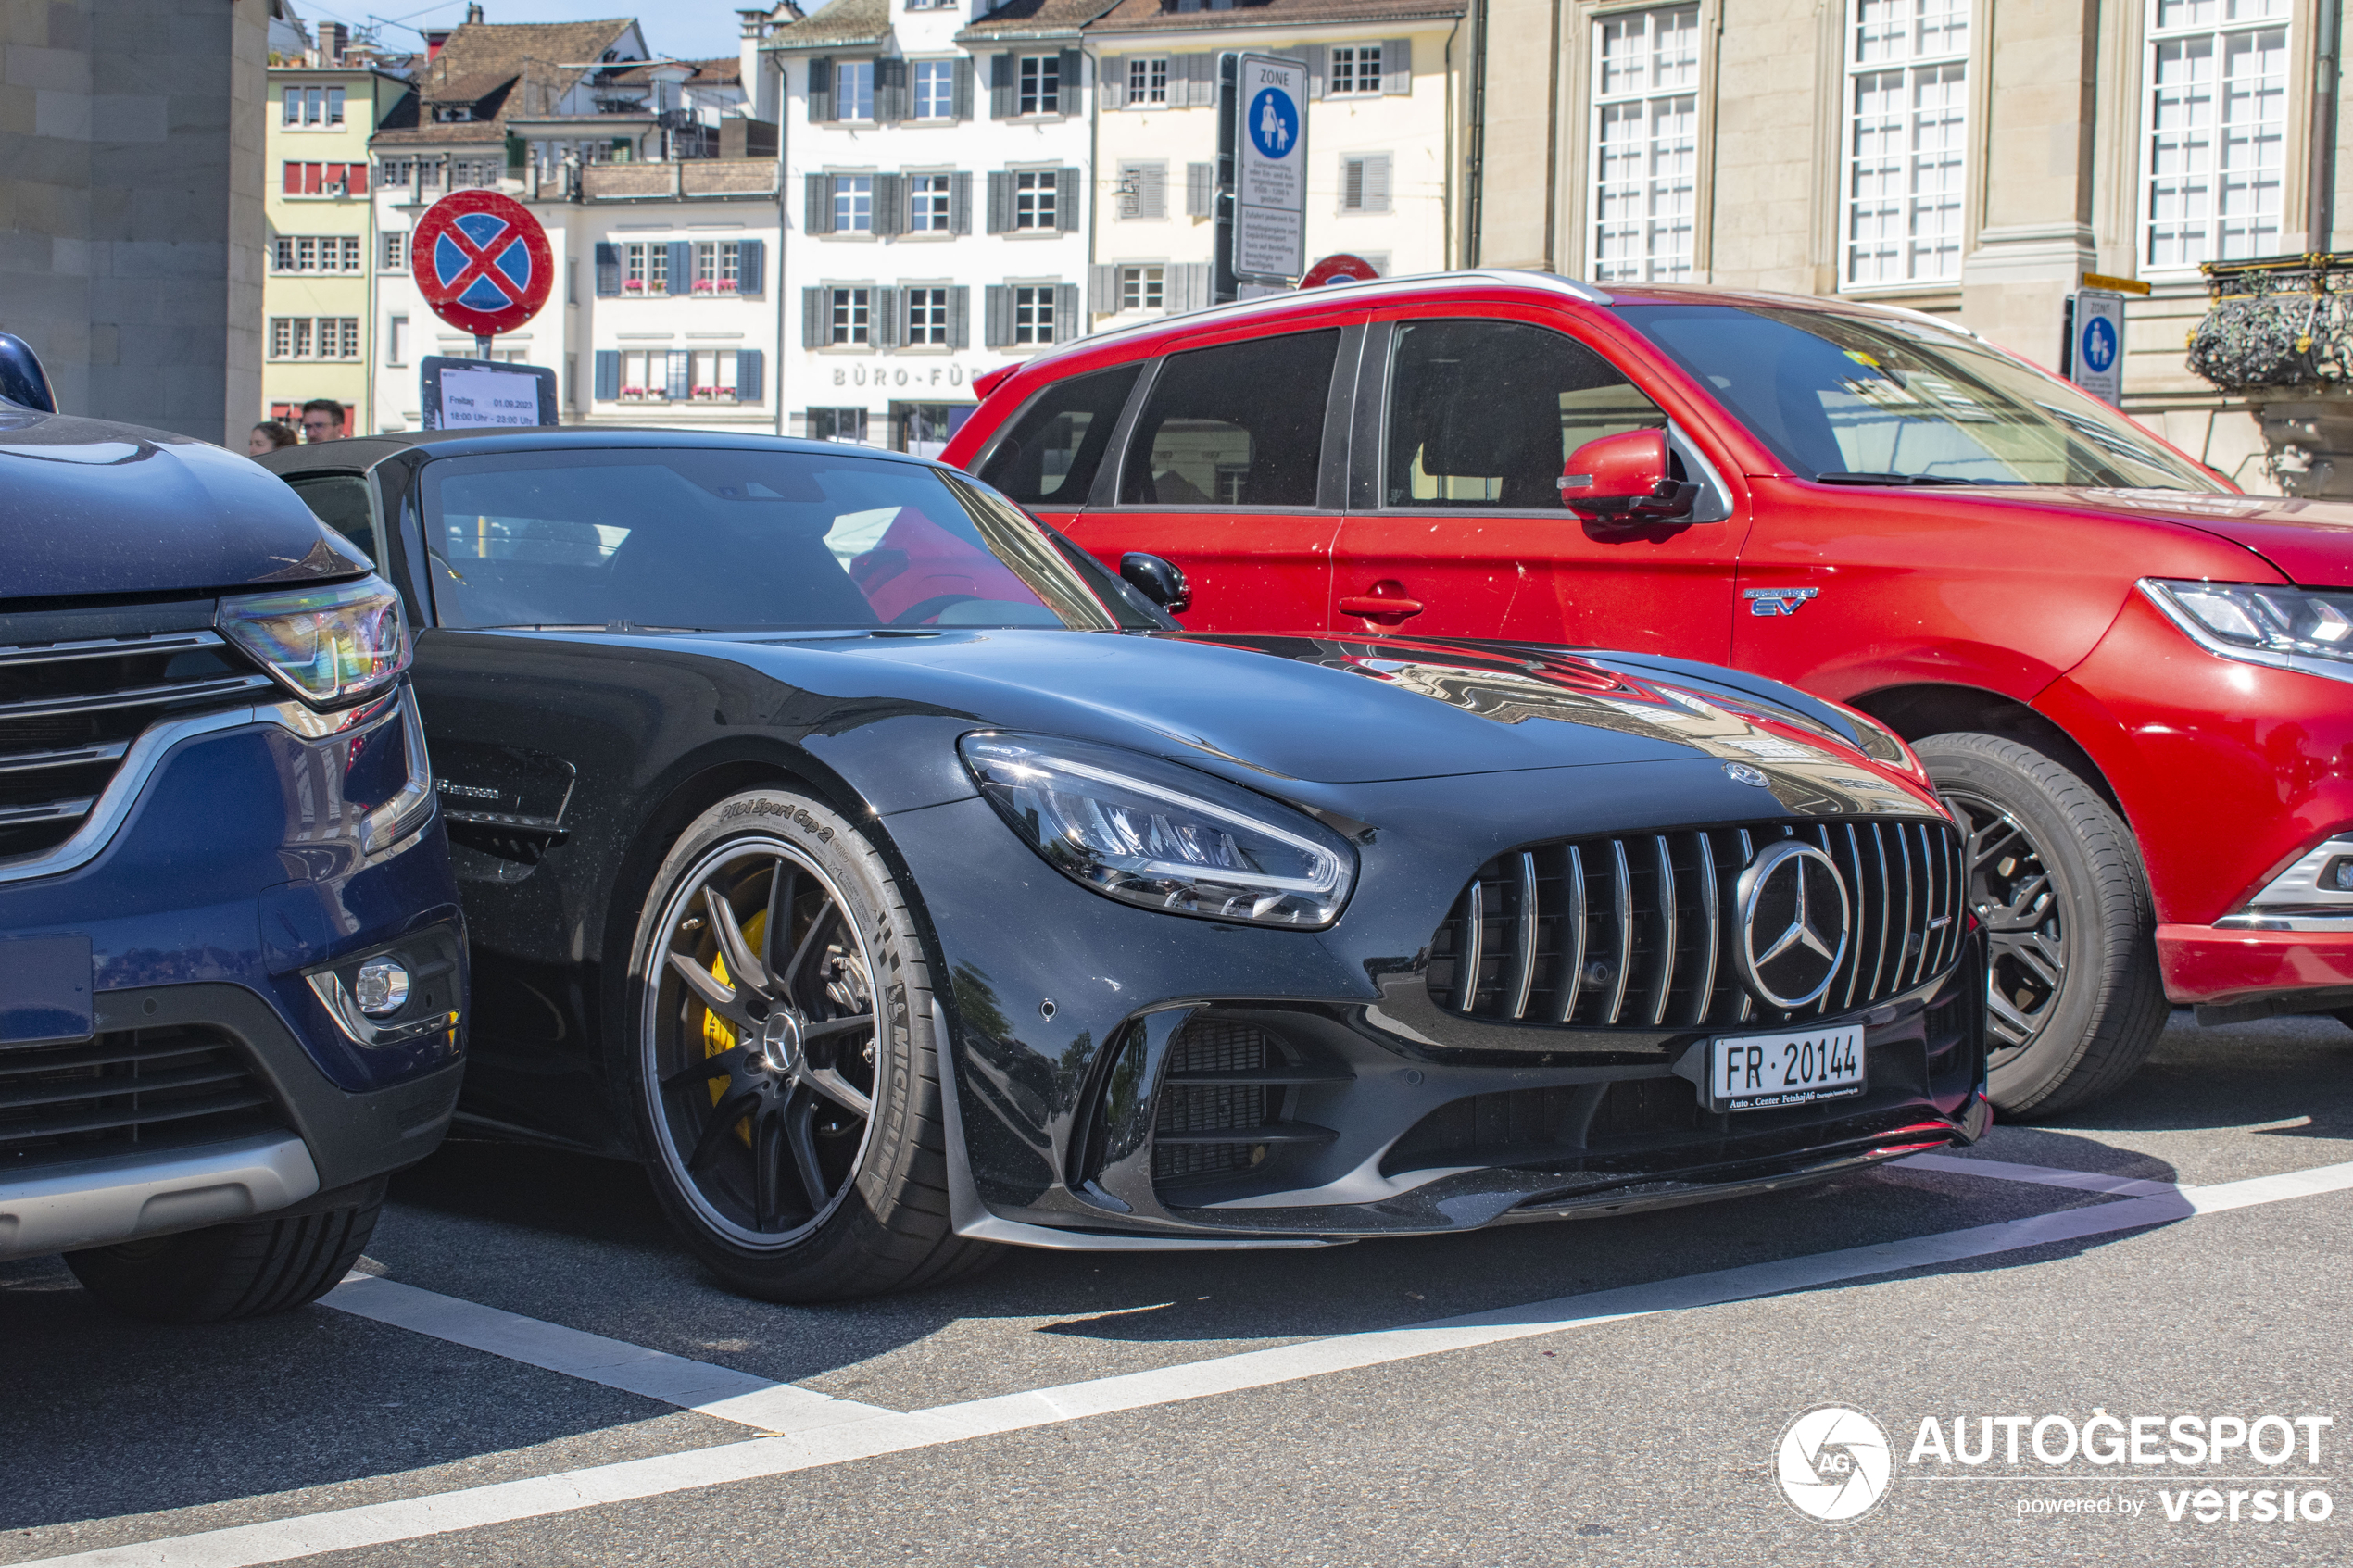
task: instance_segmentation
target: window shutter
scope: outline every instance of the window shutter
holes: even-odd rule
[[[872,296],[871,333],[875,346],[892,349],[900,345],[901,339],[901,291],[894,287],[882,287],[875,290]]]
[[[1082,170],[1074,167],[1064,167],[1057,170],[1055,213],[1057,230],[1063,232],[1074,232],[1079,227],[1079,208],[1081,204]]]
[[[1191,107],[1214,107],[1218,82],[1217,55],[1212,53],[1197,53],[1179,57],[1185,69],[1184,101]],[[1171,60],[1171,102],[1176,101],[1177,92],[1175,81],[1177,60]]]
[[[692,356],[689,351],[673,350],[667,352],[666,383],[666,395],[673,400],[688,400],[691,396],[692,383],[691,380]]]
[[[1390,211],[1391,162],[1390,154],[1366,154],[1363,158],[1363,211],[1383,213]]]
[[[812,174],[805,177],[806,198],[804,222],[805,231],[812,235],[830,234],[833,231],[832,177],[822,174]]]
[[[764,372],[763,351],[756,349],[736,350],[736,400],[740,403],[759,403],[764,399]]]
[[[1065,116],[1076,115],[1083,111],[1084,55],[1075,48],[1061,51],[1058,76],[1058,111]]]
[[[1058,284],[1056,290],[1055,341],[1061,343],[1072,341],[1080,335],[1079,316],[1079,287],[1075,284]]]
[[[1356,212],[1364,210],[1364,184],[1365,177],[1364,159],[1357,157],[1342,157],[1340,187],[1340,207],[1343,212]]]
[[[622,258],[619,245],[598,242],[594,246],[595,292],[598,296],[618,296],[621,293]]]
[[[1384,40],[1382,44],[1382,92],[1384,95],[1410,95],[1412,89],[1412,40],[1408,38]]]
[[[961,122],[974,119],[975,81],[974,63],[969,56],[957,58],[953,63],[951,97],[953,118]]]
[[[1171,279],[1172,312],[1187,312],[1207,308],[1211,302],[1212,267],[1210,263],[1189,263],[1173,267]]]
[[[1320,44],[1304,45],[1299,52],[1305,63],[1307,78],[1307,98],[1319,100],[1325,96],[1327,80],[1327,46]]]
[[[1089,311],[1093,315],[1100,316],[1116,314],[1120,307],[1118,293],[1118,268],[1113,265],[1092,265],[1088,270]]]
[[[993,234],[1010,232],[1013,226],[1012,176],[1009,171],[996,170],[988,174],[988,196],[987,232]]]
[[[827,330],[827,291],[821,288],[803,288],[803,348],[816,348],[825,345],[829,339]]]
[[[1164,219],[1167,215],[1166,190],[1168,166],[1165,161],[1154,160],[1139,165],[1136,169],[1139,179],[1137,215],[1143,219]]]
[[[1098,107],[1105,111],[1125,107],[1126,101],[1126,59],[1123,56],[1104,56],[1098,61]]]
[[[969,235],[972,232],[972,178],[969,171],[955,171],[950,176],[950,232],[956,235]]]
[[[812,58],[809,66],[808,89],[809,119],[813,123],[828,122],[834,119],[833,105],[833,61],[826,57]]]
[[[598,350],[594,352],[594,397],[598,400],[610,401],[618,398],[620,381],[620,353],[616,350]]]
[[[877,125],[902,122],[908,117],[908,62],[902,57],[882,57],[875,61],[875,116]]]
[[[1207,162],[1191,162],[1187,165],[1186,215],[1189,217],[1200,218],[1214,216],[1215,189],[1214,164]]]
[[[674,241],[668,244],[668,264],[667,293],[673,295],[689,295],[693,282],[694,252],[692,242]]]
[[[873,186],[873,232],[878,236],[895,235],[903,232],[902,213],[903,178],[896,173],[875,176]]]
[[[991,86],[990,119],[1002,119],[1013,118],[1016,105],[1015,87],[1016,64],[1014,56],[1009,53],[1000,53],[990,56]]]
[[[1012,290],[1005,285],[989,285],[985,288],[984,345],[992,349],[1007,346],[1012,341]]]
[[[969,304],[970,287],[959,285],[950,289],[950,347],[954,350],[969,349],[970,345]]]
[[[757,295],[764,293],[764,241],[752,239],[739,242],[738,274],[738,294],[748,295]]]

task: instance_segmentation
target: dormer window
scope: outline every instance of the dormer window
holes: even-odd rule
[[[455,123],[471,122],[474,117],[472,105],[436,105],[434,108],[434,119],[439,123]]]

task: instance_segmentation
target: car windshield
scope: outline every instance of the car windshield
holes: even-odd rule
[[[996,495],[961,477],[907,463],[828,451],[566,449],[442,459],[424,468],[423,500],[435,614],[442,626],[633,630],[787,631],[919,626],[1112,629],[1115,622],[1033,522]]]
[[[1619,307],[1618,313],[1706,387],[1792,470],[1806,477],[1849,483],[1994,483],[2219,491],[2218,482],[2077,389],[1952,332],[1927,323],[1806,309],[1679,305]]]

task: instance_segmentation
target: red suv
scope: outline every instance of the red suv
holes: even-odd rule
[[[1970,900],[1988,935],[1993,1098],[2008,1113],[2055,1113],[2116,1085],[2145,1058],[2173,999],[2211,1022],[2353,1005],[2353,508],[2245,495],[2109,408],[1974,336],[1920,314],[1843,302],[1657,286],[1594,288],[1547,275],[1482,271],[1322,289],[1183,316],[1088,339],[1000,375],[946,453],[1064,531],[1199,630],[1528,639],[1731,664],[1860,708],[1911,742],[1972,835]]]

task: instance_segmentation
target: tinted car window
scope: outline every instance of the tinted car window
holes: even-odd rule
[[[367,480],[358,475],[322,474],[295,477],[288,482],[319,519],[346,537],[375,563],[382,566],[382,557],[376,546]]]
[[[1557,332],[1524,323],[1479,320],[1401,322],[1395,333],[1384,492],[1388,507],[1558,508],[1558,482],[1567,456],[1587,441],[1633,429],[1665,427],[1665,413],[1596,351]]]
[[[1334,329],[1227,345],[1170,356],[1156,379],[1130,441],[1119,495],[1124,502],[1162,505],[1315,508],[1327,402],[1341,332]]]
[[[1796,472],[1853,482],[1931,481],[2216,490],[2221,487],[2095,400],[1960,334],[1924,323],[1827,311],[1723,307],[1622,307],[1618,314],[1676,359]]]
[[[1033,506],[1073,508],[1085,504],[1118,417],[1141,369],[1131,364],[1073,378],[1049,387],[1018,414],[1008,432],[993,447],[980,470],[980,477],[1012,499]]]
[[[905,625],[1007,625],[1109,629],[1112,620],[1033,523],[1002,500],[934,469],[848,456],[744,451],[553,449],[521,455],[448,458],[423,470],[424,525],[437,621],[446,627],[552,626],[598,629],[786,630]]]

